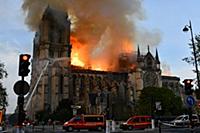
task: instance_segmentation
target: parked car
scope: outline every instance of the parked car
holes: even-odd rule
[[[76,129],[78,130],[83,129],[94,130],[103,131],[101,130],[105,129],[105,120],[104,115],[78,115],[74,117],[68,121],[64,123],[63,128],[64,130],[68,131],[72,131]]]
[[[190,122],[189,115],[182,115],[178,116],[173,120],[169,123],[173,125],[171,126],[182,127],[189,127],[190,126]],[[199,118],[197,114],[192,114],[192,119],[191,119],[193,123],[193,126],[198,126],[199,124]]]
[[[151,121],[152,117],[150,116],[134,116],[130,117],[125,123],[120,124],[120,128],[124,130],[127,130],[140,129],[150,128],[151,126]]]
[[[34,122],[30,120],[23,120],[25,121],[21,124],[24,126],[33,126],[34,124]]]

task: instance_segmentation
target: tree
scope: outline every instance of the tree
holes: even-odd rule
[[[200,33],[199,35],[195,35],[195,42],[194,43],[195,47],[195,51],[197,59],[197,64],[199,67],[200,61]],[[183,61],[187,62],[188,64],[192,64],[194,66],[195,65],[194,54],[193,47],[192,43],[189,43],[189,46],[191,50],[192,48],[191,53],[191,55],[192,56],[183,58]],[[195,92],[197,99],[200,99],[200,88],[196,89],[195,88]],[[196,70],[192,70],[195,72],[196,74]]]
[[[200,60],[200,33],[199,35],[195,35],[195,42],[194,42],[196,50],[195,53],[196,51],[197,61],[199,66]],[[184,59],[182,60],[186,62],[189,64],[195,65],[194,60],[194,54],[193,47],[192,43],[190,43],[188,44],[190,49],[192,49],[191,52],[192,55],[189,57],[182,58]],[[196,72],[195,69],[194,72]]]
[[[2,81],[0,81],[0,105],[1,107],[5,107],[8,106],[7,97],[6,89],[7,88],[3,87]],[[0,80],[1,80],[7,77],[7,75],[8,75],[6,70],[5,69],[5,65],[4,64],[0,62]]]
[[[162,88],[154,87],[147,87],[143,89],[139,98],[139,100],[136,106],[136,113],[140,115],[175,115],[180,114],[182,113],[183,105],[183,104],[180,97],[175,95],[170,89],[161,87]],[[160,111],[156,110],[156,102],[161,102],[161,109]]]
[[[72,119],[73,114],[72,110],[71,105],[73,105],[72,101],[71,101],[68,99],[64,99],[60,101],[58,106],[56,110],[52,113],[51,113],[47,110],[42,110],[37,112],[35,117],[36,117],[37,120],[41,122],[42,121],[47,122],[48,120],[48,119],[64,122],[70,119],[71,117]]]

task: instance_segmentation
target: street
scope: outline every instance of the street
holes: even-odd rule
[[[117,127],[115,131],[111,131],[111,133],[190,133],[200,133],[200,127],[197,127],[193,129],[187,128],[177,128],[165,127],[161,127],[161,128],[160,132],[158,128],[150,129],[140,130],[124,131],[118,128]],[[25,133],[65,133],[66,131],[62,129],[62,127],[61,125],[60,125],[53,126],[35,126],[34,128],[32,127],[24,127],[24,129]],[[95,131],[82,130],[78,131],[74,131],[70,133],[78,133],[76,132],[83,133],[89,133],[87,132],[94,133],[102,133],[101,132]],[[2,132],[9,133],[15,133],[17,128],[11,127],[4,131]],[[104,132],[106,131],[102,131],[102,132],[103,133]]]

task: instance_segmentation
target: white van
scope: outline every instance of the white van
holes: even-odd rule
[[[177,117],[172,121],[169,123],[172,124],[173,126],[182,127],[188,127],[190,124],[189,115],[181,115]],[[197,114],[192,114],[192,121],[194,126],[197,126],[199,123],[199,119]]]

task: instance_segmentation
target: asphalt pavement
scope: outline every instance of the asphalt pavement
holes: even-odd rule
[[[118,128],[114,131],[109,132],[112,133],[200,133],[200,127],[196,127],[192,129],[188,128],[176,128],[168,127],[164,126],[164,127],[158,128],[150,129],[152,128],[142,130],[138,130],[124,131]],[[34,128],[32,127],[24,127],[23,129],[24,133],[66,133],[66,131],[62,129],[62,127],[61,125],[51,126],[45,125],[47,126],[35,126]],[[8,129],[2,132],[0,130],[0,133],[17,133],[17,132],[16,128],[12,127],[8,128],[6,128]],[[75,131],[70,133],[101,133],[105,133],[106,131],[99,132],[95,131],[81,130],[79,132]]]

